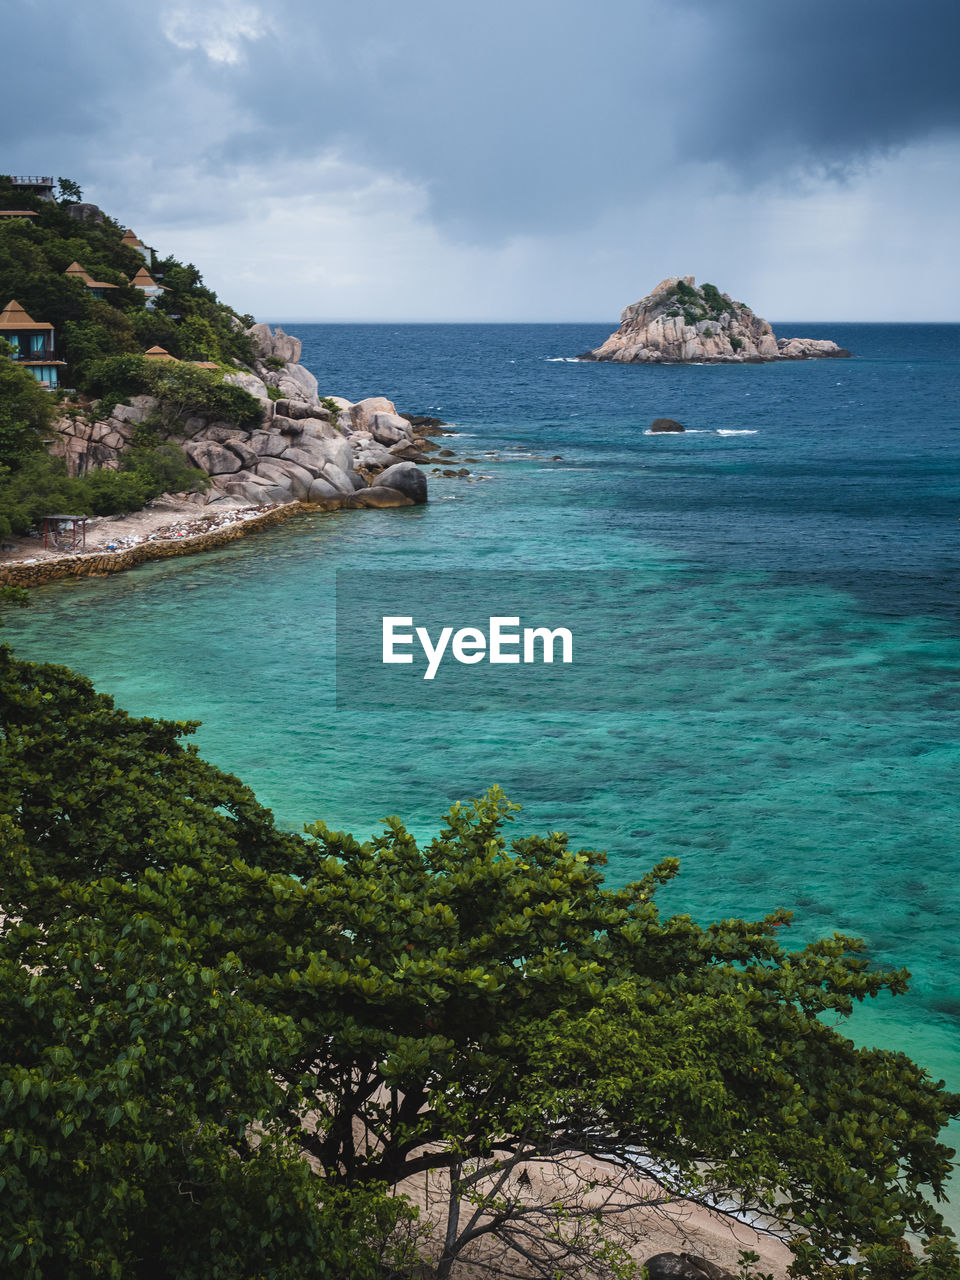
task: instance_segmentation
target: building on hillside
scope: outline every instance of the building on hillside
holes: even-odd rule
[[[94,297],[105,298],[105,291],[115,289],[120,286],[105,282],[96,281],[82,268],[78,262],[74,261],[64,272],[68,277],[78,279],[84,284]]]
[[[145,268],[141,268],[130,282],[132,286],[141,290],[145,295],[145,304],[148,309],[153,309],[157,297],[167,291],[165,287],[158,284],[150,275]]]
[[[216,362],[210,361],[191,361],[193,360],[182,361],[172,355],[158,344],[144,352],[145,358],[153,360],[179,362],[187,363],[199,368],[214,370],[218,370],[220,366]]]
[[[141,242],[132,230],[127,229],[124,234],[121,241],[124,245],[135,249],[142,254],[149,266],[151,262],[151,250]]]
[[[22,367],[26,368],[41,385],[50,390],[59,386],[59,370],[66,367],[65,362],[56,359],[53,324],[45,322],[35,322],[16,301],[11,300],[0,315],[0,337],[8,343],[11,349],[10,357]]]
[[[35,219],[39,217],[39,213],[34,210],[0,210],[0,219]]]
[[[55,186],[55,179],[51,176],[26,176],[13,176],[9,179],[12,187],[31,192],[42,200],[53,202],[55,198],[54,190]]]

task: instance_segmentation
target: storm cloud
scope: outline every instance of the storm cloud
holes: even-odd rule
[[[768,269],[725,243],[726,230],[774,216],[785,227],[822,227],[827,261],[842,239],[853,262],[894,231],[886,187],[899,185],[894,170],[924,176],[913,205],[936,239],[956,197],[956,184],[938,158],[955,157],[960,129],[960,81],[951,65],[960,34],[960,8],[937,0],[912,10],[888,0],[809,0],[802,8],[752,0],[616,0],[589,10],[580,0],[489,0],[482,6],[455,6],[440,0],[320,5],[303,0],[191,0],[154,8],[109,0],[26,0],[5,34],[2,77],[10,97],[28,104],[6,144],[5,170],[67,174],[118,216],[202,244],[226,228],[261,228],[244,267],[252,283],[259,260],[284,301],[275,261],[292,247],[274,244],[273,268],[264,236],[291,235],[310,251],[315,289],[345,297],[353,281],[366,316],[376,304],[363,293],[378,273],[384,289],[408,290],[410,270],[433,270],[437,314],[463,312],[450,288],[483,293],[470,274],[502,270],[521,292],[499,304],[504,316],[528,314],[529,298],[571,253],[614,281],[620,240],[622,274],[653,272],[619,297],[617,308],[670,271],[692,269],[706,248],[721,267],[757,288]],[[611,304],[589,289],[584,315]],[[654,266],[656,239],[662,253],[685,257]],[[871,201],[887,201],[874,226]]]

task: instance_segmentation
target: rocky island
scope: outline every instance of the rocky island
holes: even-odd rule
[[[598,347],[579,356],[581,360],[600,361],[670,363],[738,363],[837,357],[848,357],[852,354],[831,341],[805,338],[777,339],[769,323],[756,315],[743,303],[735,301],[708,282],[698,288],[693,276],[666,278],[646,298],[623,309],[620,328]]]

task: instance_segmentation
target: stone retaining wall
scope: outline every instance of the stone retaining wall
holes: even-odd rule
[[[99,576],[132,568],[151,560],[185,555],[225,545],[232,541],[282,522],[300,513],[318,510],[315,506],[294,502],[222,528],[184,538],[144,542],[116,552],[92,552],[29,564],[18,562],[0,566],[0,585],[12,585],[29,588],[67,577]]]

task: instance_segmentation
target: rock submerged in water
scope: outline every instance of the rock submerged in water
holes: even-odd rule
[[[657,418],[651,425],[650,429],[651,433],[671,433],[684,432],[685,428],[681,423],[669,418]]]
[[[583,360],[600,361],[666,363],[735,363],[846,357],[852,354],[831,341],[801,338],[777,339],[769,323],[709,283],[697,288],[693,276],[665,278],[648,296],[622,311],[620,328],[600,346],[578,357]]]

